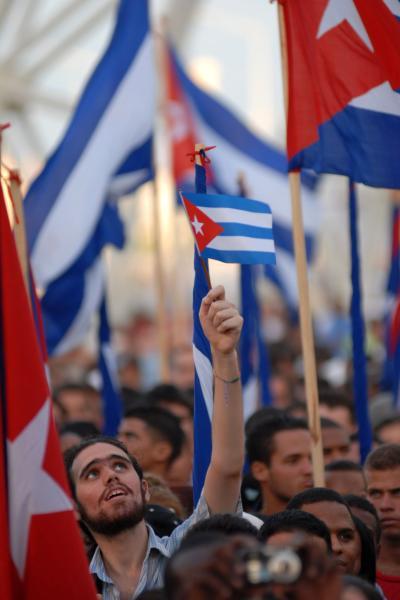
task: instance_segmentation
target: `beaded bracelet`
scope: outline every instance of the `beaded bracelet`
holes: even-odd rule
[[[240,376],[238,376],[230,380],[227,380],[221,377],[214,372],[214,377],[218,379],[224,383],[225,384],[233,384],[239,381],[240,381]]]

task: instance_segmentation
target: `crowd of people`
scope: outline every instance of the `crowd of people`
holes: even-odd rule
[[[77,517],[98,593],[103,600],[143,598],[182,599],[244,599],[248,598],[337,600],[400,599],[400,415],[383,411],[384,418],[375,422],[373,448],[361,466],[353,402],[348,387],[333,388],[325,381],[319,380],[322,440],[326,487],[314,487],[311,445],[301,377],[295,375],[290,347],[282,344],[275,353],[271,378],[273,405],[256,410],[244,423],[243,403],[237,347],[243,320],[236,308],[226,299],[224,290],[220,285],[207,293],[200,310],[200,322],[212,348],[214,377],[211,458],[200,497],[194,504],[191,483],[193,464],[193,390],[181,385],[161,384],[146,391],[123,387],[124,413],[116,438],[100,435],[105,422],[99,392],[88,383],[65,382],[53,391],[54,411]]]

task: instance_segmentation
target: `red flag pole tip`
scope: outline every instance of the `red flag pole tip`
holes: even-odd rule
[[[202,166],[206,164],[210,164],[211,160],[206,154],[207,151],[210,151],[216,148],[215,144],[214,146],[212,146],[206,147],[198,151],[188,153],[185,155],[190,157],[190,162],[195,162],[195,158],[196,156],[200,156],[200,158]]]

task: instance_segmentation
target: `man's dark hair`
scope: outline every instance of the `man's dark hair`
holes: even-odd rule
[[[359,464],[349,460],[337,460],[325,466],[325,471],[330,472],[343,471],[354,472],[358,472],[363,473],[363,469]]]
[[[188,409],[191,415],[193,415],[193,403],[189,395],[174,385],[170,384],[158,384],[147,392],[145,397],[148,402],[152,404],[159,405],[161,402],[163,406],[168,406],[168,404],[177,404]]]
[[[283,413],[261,422],[250,429],[247,435],[246,444],[247,453],[250,464],[255,461],[261,461],[268,465],[270,464],[271,458],[274,451],[274,437],[279,433],[285,431],[308,430],[307,424],[304,420],[288,416]]]
[[[264,524],[258,532],[258,536],[261,541],[266,542],[274,534],[282,532],[290,532],[299,531],[322,538],[326,543],[329,552],[331,553],[332,549],[330,533],[325,523],[318,518],[311,514],[301,510],[285,510],[274,514],[266,518]]]
[[[190,528],[184,539],[187,544],[187,540],[201,532],[221,533],[228,536],[236,534],[247,534],[256,537],[258,532],[255,526],[245,519],[236,515],[226,513],[228,514],[217,514],[202,520],[197,523]]]
[[[368,581],[372,584],[375,584],[376,578],[376,551],[372,533],[368,529],[362,520],[355,515],[351,513],[352,518],[359,535],[361,543],[361,559],[360,570],[358,574],[360,577]]]
[[[312,504],[322,502],[334,502],[345,505],[351,514],[350,509],[343,497],[337,492],[331,489],[319,487],[307,489],[293,496],[287,505],[287,510],[296,509],[302,509],[303,506],[307,504]]]
[[[56,404],[60,404],[60,397],[62,393],[66,391],[71,392],[80,392],[90,394],[94,394],[98,395],[99,391],[93,386],[86,382],[79,382],[81,383],[73,382],[67,382],[57,387],[53,390],[52,395],[53,400]]]
[[[126,454],[130,461],[140,480],[143,480],[143,472],[139,464],[135,458],[130,455],[125,445],[120,441],[110,436],[99,435],[82,440],[79,444],[68,449],[64,454],[64,463],[66,468],[69,484],[73,498],[76,499],[76,485],[72,473],[72,467],[75,460],[82,451],[91,446],[100,443],[104,443],[112,445],[120,449]]]
[[[366,498],[352,494],[347,494],[343,496],[343,497],[351,509],[353,507],[369,513],[373,516],[376,522],[376,542],[379,543],[381,535],[381,528],[379,516],[377,511],[374,505]]]
[[[382,471],[400,467],[400,445],[392,443],[390,444],[384,444],[370,452],[366,460],[364,467],[367,470],[375,470]]]
[[[100,431],[98,429],[93,423],[85,421],[75,421],[64,424],[61,428],[59,433],[60,437],[61,435],[70,433],[75,434],[82,438],[82,439],[91,438],[95,436],[100,435]]]
[[[385,428],[387,426],[394,424],[400,424],[400,414],[397,414],[389,416],[382,421],[376,426],[374,428],[374,434],[378,436],[379,437],[381,429]]]
[[[321,390],[319,396],[319,401],[320,405],[324,405],[331,409],[340,407],[344,408],[348,410],[353,424],[355,422],[355,418],[354,405],[352,401],[346,394],[339,391],[331,390]]]
[[[282,410],[272,406],[265,406],[254,412],[247,420],[245,424],[245,434],[248,436],[250,432],[254,427],[271,419],[277,417],[281,416],[284,412]]]
[[[343,429],[343,426],[331,419],[326,417],[321,417],[320,421],[321,423],[321,429]]]
[[[130,409],[125,413],[124,418],[128,419],[133,418],[143,421],[152,432],[158,437],[168,442],[171,447],[171,453],[168,462],[171,463],[180,455],[185,439],[185,435],[180,425],[179,419],[169,411],[159,406],[140,405],[142,406],[136,406]]]

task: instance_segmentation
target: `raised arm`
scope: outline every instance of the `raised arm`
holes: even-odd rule
[[[221,285],[212,289],[203,300],[200,309],[200,321],[211,346],[214,372],[214,401],[212,425],[212,453],[210,465],[205,479],[204,494],[211,513],[224,512],[231,512],[235,510],[239,496],[244,456],[244,436],[243,407],[239,365],[236,350],[242,327],[243,320],[235,306],[225,299],[225,290]]]

